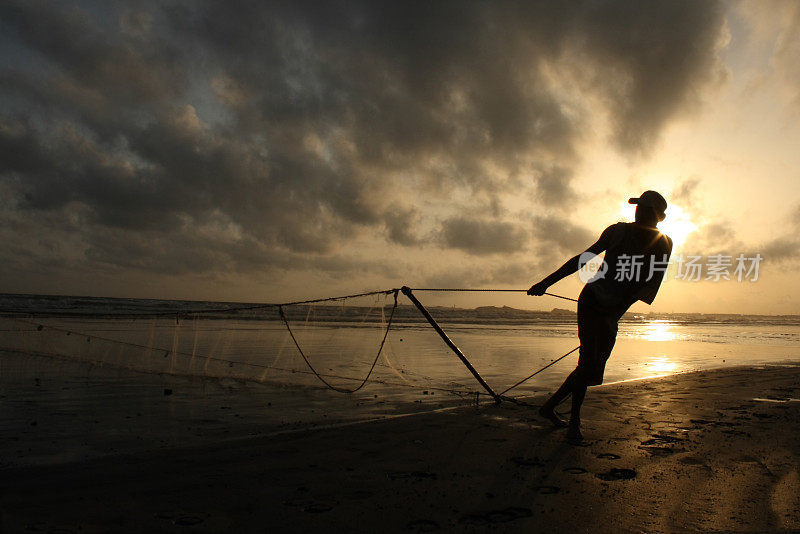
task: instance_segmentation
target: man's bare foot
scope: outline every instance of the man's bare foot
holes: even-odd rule
[[[583,436],[580,429],[580,425],[572,424],[570,422],[566,437],[569,439],[582,440]]]
[[[555,426],[560,428],[564,428],[568,426],[568,423],[562,418],[556,414],[552,408],[548,408],[546,405],[539,408],[539,415],[549,420]]]

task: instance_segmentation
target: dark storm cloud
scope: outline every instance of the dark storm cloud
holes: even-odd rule
[[[4,2],[1,12],[5,23],[22,44],[37,52],[49,67],[58,69],[89,91],[96,91],[111,99],[117,104],[124,103],[134,104],[170,99],[179,94],[186,85],[186,71],[181,52],[156,35],[152,40],[138,41],[120,34],[117,20],[108,21],[98,20],[79,7],[67,4],[41,1],[12,2]]]
[[[537,197],[546,205],[561,205],[574,198],[574,193],[570,184],[573,174],[572,170],[562,166],[552,166],[538,171],[535,176],[536,182],[535,192]]]
[[[715,63],[715,54],[723,17],[721,5],[709,2],[694,3],[678,2],[640,2],[633,0],[622,2],[599,2],[589,4],[583,15],[583,28],[587,47],[604,68],[606,79],[601,79],[597,89],[610,100],[609,110],[615,126],[614,139],[617,145],[627,153],[646,153],[657,140],[662,127],[677,113],[683,112],[687,106],[699,105],[698,94],[705,83],[721,79],[725,74]]]
[[[410,246],[420,243],[421,239],[415,234],[415,228],[418,216],[418,210],[415,208],[403,208],[398,206],[394,206],[386,211],[384,218],[386,229],[388,233],[388,237],[390,241],[401,245]]]
[[[614,123],[614,138],[622,153],[641,154],[655,143],[666,122],[693,104],[700,87],[714,76],[715,43],[723,21],[716,2],[576,2],[566,8],[559,2],[352,2],[55,3],[40,1],[6,1],[0,7],[3,49],[15,52],[0,58],[0,183],[10,199],[3,202],[29,234],[53,214],[70,221],[87,261],[157,272],[195,272],[314,262],[330,256],[361,232],[383,233],[389,241],[408,246],[420,244],[418,221],[424,202],[397,198],[398,185],[413,175],[416,197],[446,203],[455,189],[498,207],[484,218],[455,217],[439,222],[444,245],[480,255],[524,249],[529,232],[500,219],[499,195],[516,193],[528,177],[540,201],[563,206],[574,194],[570,185],[589,111],[570,107],[545,73],[545,65],[569,64],[587,76],[583,90],[600,102]],[[587,245],[585,231],[562,221],[538,219],[534,234],[545,241],[555,235],[570,249]]]
[[[596,235],[588,229],[565,218],[556,216],[536,216],[533,221],[533,237],[539,249],[554,249],[568,253],[576,254],[588,248],[599,236],[599,230]]]
[[[429,287],[483,287],[497,285],[504,285],[519,286],[521,281],[527,282],[532,276],[532,270],[529,264],[521,262],[504,262],[477,266],[471,265],[467,267],[452,268],[445,271],[443,270],[432,275],[421,278],[420,284]]]
[[[481,255],[499,253],[515,253],[524,248],[529,235],[520,227],[511,223],[499,221],[490,221],[458,217],[454,217],[443,221],[441,232],[441,242],[447,247],[459,249],[469,253]]]

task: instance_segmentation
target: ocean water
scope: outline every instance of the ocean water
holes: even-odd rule
[[[386,331],[391,309],[391,295],[369,296],[334,305],[284,307],[291,333],[280,319],[276,307],[241,311],[208,312],[238,306],[233,303],[0,295],[0,350],[45,356],[51,359],[152,374],[255,384],[283,388],[320,388],[336,396],[335,390],[357,389],[354,399],[378,398],[389,404],[429,402],[430,397],[459,399],[486,392],[414,307],[402,305],[395,310],[392,326]],[[800,316],[680,315],[670,316],[627,316],[621,321],[617,341],[606,368],[605,383],[731,366],[800,363]],[[494,391],[500,393],[579,345],[574,313],[564,310],[533,312],[504,307],[483,307],[472,310],[440,307],[430,309],[445,331]],[[574,367],[579,356],[576,352],[512,390],[513,395],[532,395],[553,390]],[[4,373],[13,375],[15,367],[5,364]]]
[[[391,295],[368,296],[333,305],[285,307],[291,334],[274,308],[215,313],[208,310],[236,307],[237,303],[195,302],[52,296],[0,295],[0,349],[153,373],[235,380],[276,385],[314,386],[353,389],[369,374],[370,379],[360,392],[376,389],[400,399],[414,399],[422,390],[461,393],[482,390],[476,380],[413,306],[397,307],[391,329],[385,329],[391,313]],[[606,369],[605,381],[611,382],[736,365],[766,365],[800,361],[800,316],[679,315],[667,316],[627,316],[621,321],[617,341]],[[488,306],[472,310],[440,307],[429,310],[475,368],[497,392],[504,390],[578,345],[575,314],[566,310],[535,312]],[[531,394],[556,387],[577,362],[577,351],[513,390],[515,394]]]
[[[141,312],[163,309],[164,304],[140,301],[71,303],[56,299],[42,312],[42,302],[36,298],[24,309],[0,315],[0,432],[13,464],[62,461],[103,454],[239,438],[375,418],[398,416],[474,403],[481,386],[428,323],[404,308],[387,332],[388,309],[384,307],[339,309],[345,320],[332,320],[334,309],[300,309],[287,314],[294,339],[274,313],[243,318],[184,314],[149,316]],[[728,367],[800,364],[800,320],[796,317],[637,317],[621,322],[617,341],[606,368],[605,383]],[[498,394],[579,345],[574,316],[560,312],[521,317],[505,309],[502,320],[495,308],[476,321],[474,315],[436,310],[441,326],[486,381]],[[522,397],[542,396],[557,387],[577,363],[577,351],[507,393]],[[354,393],[333,392],[321,379],[334,388],[355,389],[369,375],[367,382]],[[46,428],[47,440],[36,438]]]
[[[386,332],[385,322],[354,323],[299,321],[290,324],[294,341],[282,322],[271,320],[249,320],[149,318],[44,318],[2,318],[0,349],[147,372],[304,387],[325,387],[323,380],[333,388],[352,389],[370,376],[361,393],[377,392],[407,401],[417,398],[422,390],[465,393],[484,390],[427,322],[397,322]],[[739,365],[758,365],[800,362],[800,325],[751,322],[690,324],[659,320],[622,321],[616,344],[606,367],[605,382],[612,382]],[[499,393],[577,346],[577,326],[568,320],[560,323],[514,325],[455,323],[441,323],[444,330],[486,381]],[[578,361],[577,351],[513,390],[514,394],[533,394],[555,388]],[[377,353],[386,334],[382,351]]]

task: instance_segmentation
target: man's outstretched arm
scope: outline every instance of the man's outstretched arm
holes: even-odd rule
[[[527,292],[528,295],[535,296],[543,296],[549,287],[566,277],[578,271],[581,253],[569,259],[558,269],[539,282],[533,285]],[[613,224],[605,230],[594,244],[587,248],[585,252],[589,252],[595,255],[598,255],[607,249],[613,227]]]

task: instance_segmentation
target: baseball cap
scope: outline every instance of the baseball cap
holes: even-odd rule
[[[638,197],[630,198],[628,202],[634,204],[653,207],[660,221],[665,219],[665,211],[667,207],[667,203],[663,196],[657,192],[652,190],[647,190]]]

